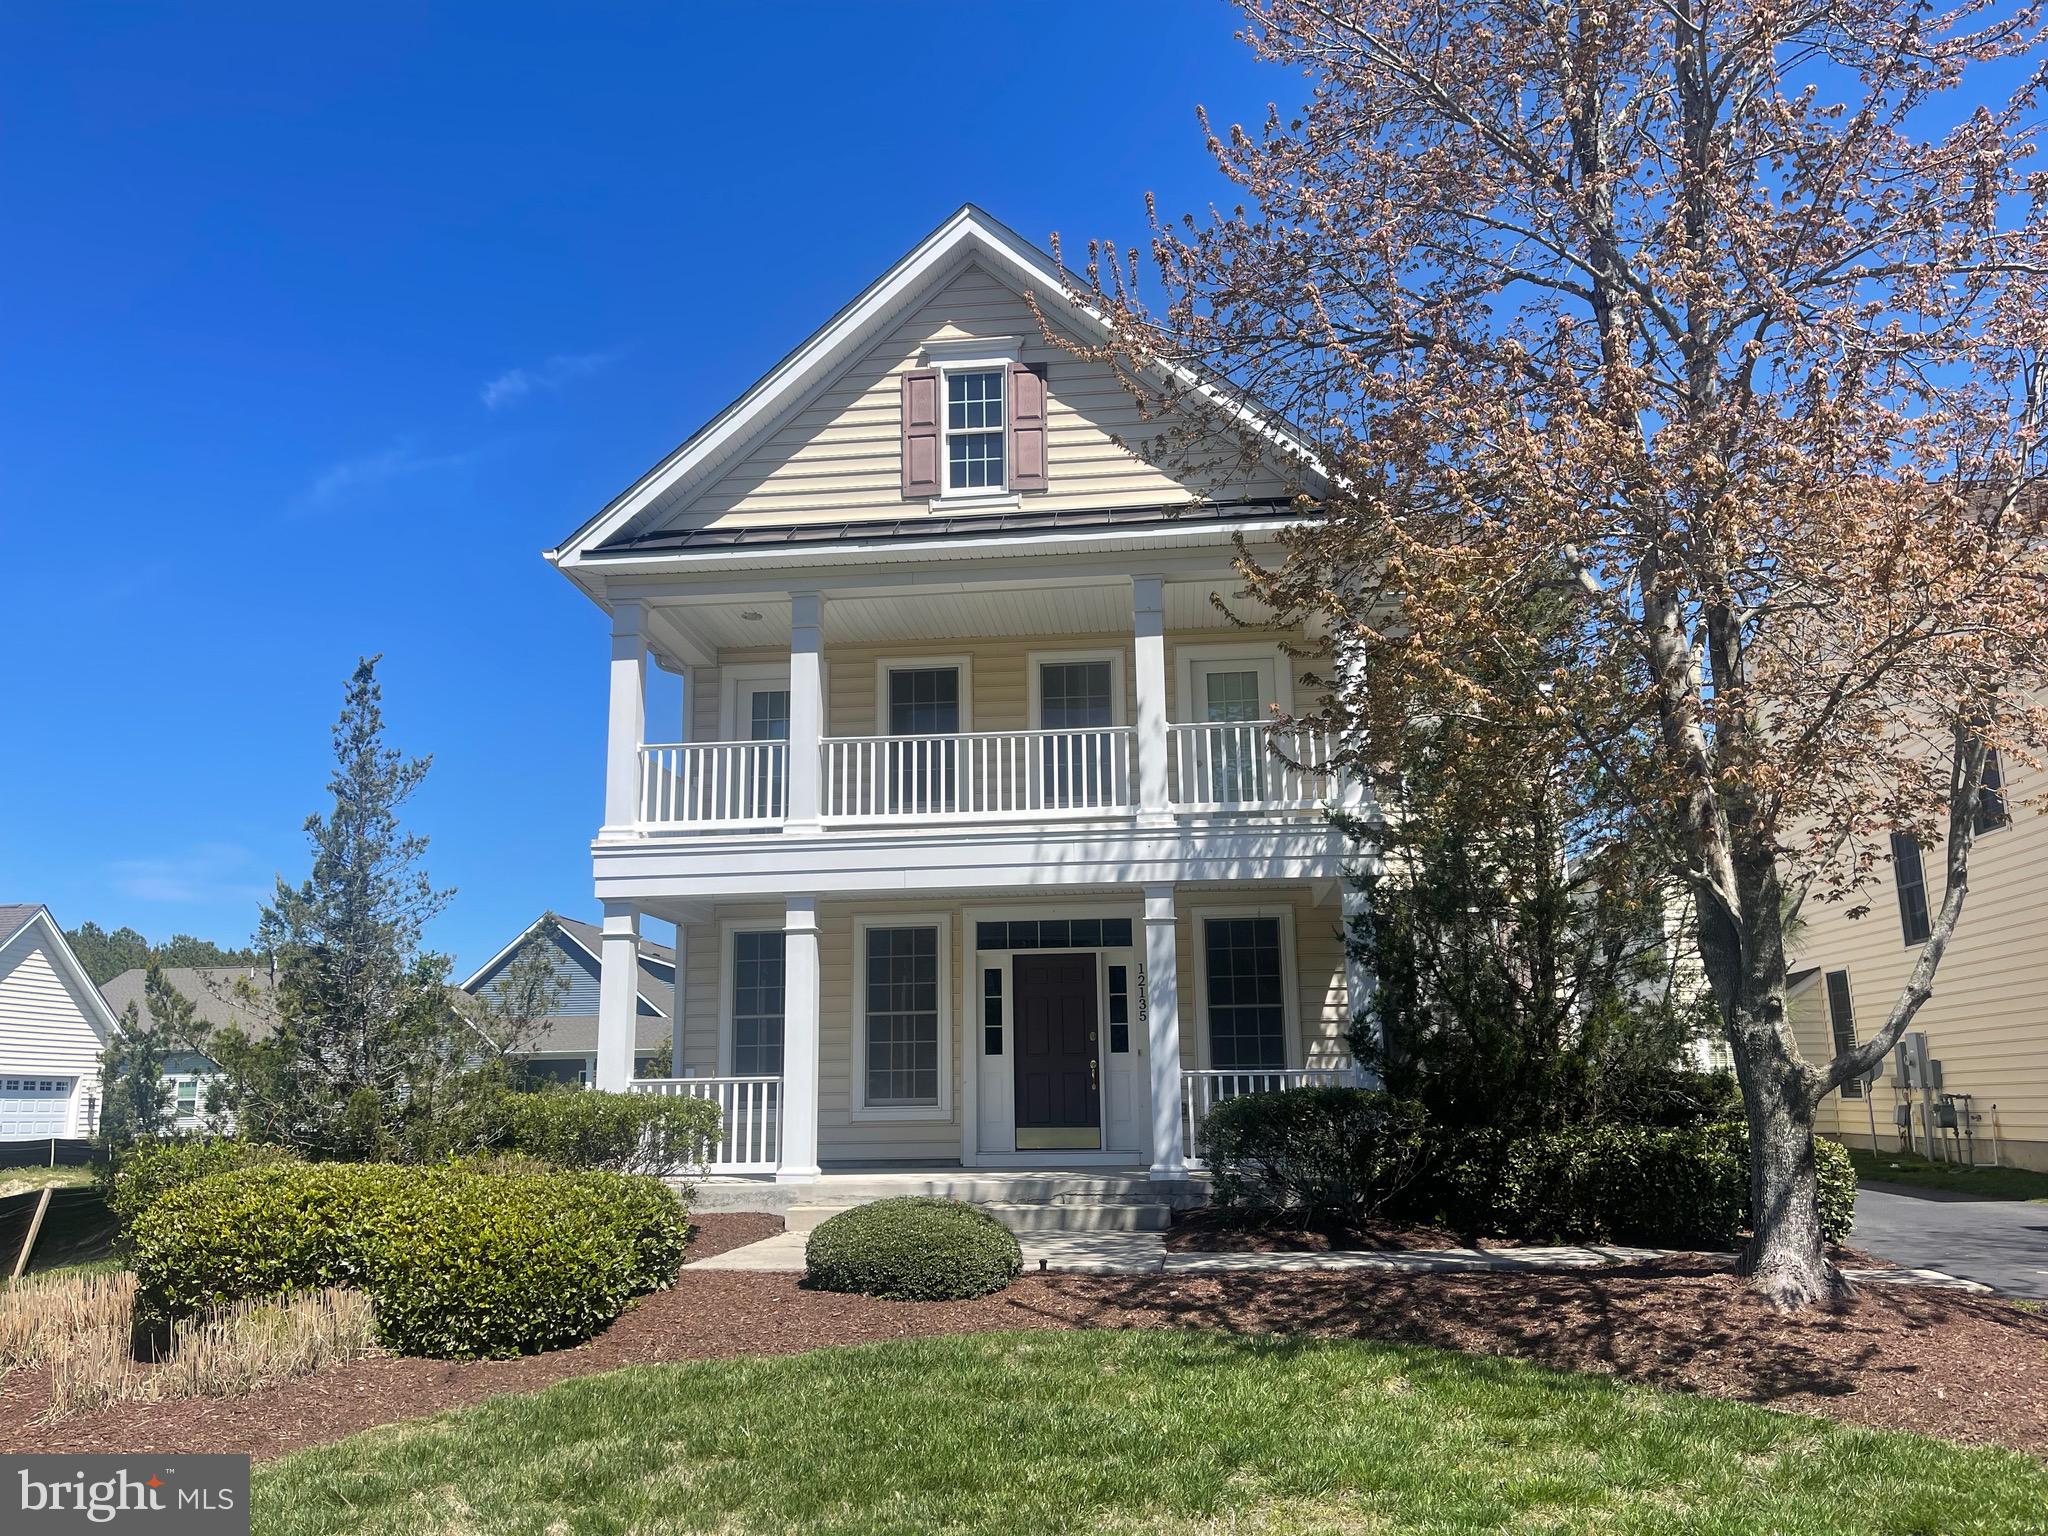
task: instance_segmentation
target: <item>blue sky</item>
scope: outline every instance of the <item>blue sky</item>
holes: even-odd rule
[[[323,806],[331,723],[356,656],[380,651],[392,740],[435,761],[410,823],[431,838],[430,871],[460,892],[429,938],[467,969],[544,908],[592,914],[587,845],[601,812],[606,623],[539,555],[702,422],[963,200],[978,201],[1030,238],[1142,237],[1144,192],[1179,210],[1221,195],[1194,123],[1194,104],[1249,122],[1299,83],[1251,62],[1223,5],[1096,0],[1084,29],[1070,6],[917,4],[754,7],[14,6],[0,23],[0,538],[0,636],[9,700],[0,721],[0,901],[45,901],[62,920],[243,941],[276,874],[305,874],[304,816]]]

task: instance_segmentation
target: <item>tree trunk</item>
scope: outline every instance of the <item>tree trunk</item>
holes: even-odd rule
[[[1741,1258],[1741,1270],[1776,1307],[1790,1309],[1846,1298],[1850,1287],[1827,1255],[1819,1214],[1811,1070],[1788,1046],[1782,980],[1739,1008],[1730,1030],[1742,1037],[1737,1050],[1750,1143],[1752,1236]]]

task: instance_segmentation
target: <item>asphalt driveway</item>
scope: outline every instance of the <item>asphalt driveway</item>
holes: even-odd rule
[[[2022,1201],[1989,1201],[1933,1191],[1867,1183],[1859,1187],[1851,1245],[1909,1267],[1934,1269],[1991,1286],[2001,1292],[2021,1297],[2048,1298],[2048,1205]]]

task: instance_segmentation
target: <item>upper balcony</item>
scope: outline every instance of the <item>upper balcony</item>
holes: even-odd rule
[[[815,750],[819,828],[901,825],[966,827],[982,823],[1135,820],[1143,810],[1136,726],[823,737]],[[1329,738],[1324,731],[1273,727],[1259,721],[1201,721],[1168,726],[1165,810],[1180,816],[1321,815],[1338,793]],[[685,833],[782,832],[790,821],[791,742],[771,739],[646,745],[640,748],[636,831]]]

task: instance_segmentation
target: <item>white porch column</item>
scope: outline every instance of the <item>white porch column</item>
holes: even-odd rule
[[[1162,577],[1142,574],[1133,578],[1135,653],[1138,818],[1141,823],[1166,824],[1173,820],[1168,790],[1168,757],[1169,747]]]
[[[612,606],[613,626],[610,671],[607,764],[604,828],[607,832],[631,830],[640,817],[640,751],[644,738],[645,689],[647,650],[644,607],[639,601],[615,600]]]
[[[790,593],[792,617],[790,677],[790,719],[788,747],[786,832],[815,832],[820,826],[821,745],[823,729],[822,595],[816,592]]]
[[[809,1182],[819,1175],[817,1152],[820,988],[816,898],[792,895],[787,901],[785,917],[783,1059],[780,1106],[780,1158],[775,1177],[778,1182]]]
[[[1152,1139],[1151,1179],[1172,1180],[1186,1177],[1186,1150],[1182,1142],[1182,1079],[1174,893],[1172,885],[1147,885],[1144,900],[1144,937]]]
[[[681,1078],[684,1074],[685,1028],[688,954],[687,923],[679,920],[675,924],[673,997],[670,1013],[670,1077]]]
[[[596,1088],[619,1093],[626,1090],[633,1077],[638,991],[638,962],[639,912],[628,903],[609,901],[603,903]]]

